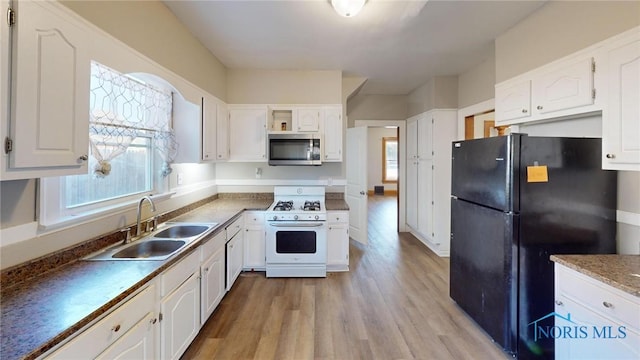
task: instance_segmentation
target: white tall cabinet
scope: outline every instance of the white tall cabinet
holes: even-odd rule
[[[449,256],[450,230],[451,142],[456,139],[457,125],[457,110],[432,110],[407,119],[407,223],[411,232],[437,254],[441,256]]]

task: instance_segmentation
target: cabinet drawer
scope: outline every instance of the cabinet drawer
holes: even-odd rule
[[[245,212],[244,215],[244,225],[247,226],[262,226],[264,223],[264,212]]]
[[[202,262],[206,260],[214,253],[219,249],[225,246],[226,240],[226,235],[225,231],[221,231],[215,235],[205,243],[202,246],[202,258],[201,256]]]
[[[327,221],[330,222],[348,223],[349,221],[349,213],[345,211],[336,212],[332,211],[328,212],[327,213]]]
[[[200,263],[200,247],[195,251],[194,251],[167,270],[161,275],[161,296],[165,296],[171,292],[186,280],[192,274],[199,269]]]
[[[234,235],[238,233],[243,226],[243,218],[244,217],[240,216],[228,226],[226,228],[226,239],[227,241],[231,239]]]
[[[153,311],[155,302],[155,286],[151,285],[127,301],[108,315],[49,356],[46,359],[62,359],[60,360],[94,358],[110,345],[121,337],[137,323],[143,318]]]
[[[603,283],[571,270],[562,267],[556,266],[557,276],[556,280],[557,282],[556,286],[559,292],[556,296],[564,296],[604,316],[615,320],[637,331],[640,330],[640,305],[637,300],[634,302],[631,295],[625,293]]]

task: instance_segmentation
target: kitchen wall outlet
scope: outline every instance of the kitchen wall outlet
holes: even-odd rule
[[[262,175],[262,168],[257,167],[256,169],[255,167],[255,175],[256,179],[260,179]]]
[[[332,186],[333,182],[333,180],[330,176],[327,180],[327,186]]]
[[[177,176],[177,185],[182,185],[183,183],[184,177],[184,173],[178,173]]]

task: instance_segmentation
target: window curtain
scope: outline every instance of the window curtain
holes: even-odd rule
[[[170,126],[172,103],[171,93],[119,73],[103,65],[92,62],[91,70],[90,115],[90,146],[91,154],[97,162],[93,170],[94,177],[104,177],[109,175],[111,171],[110,161],[126,151],[131,142],[139,135],[154,138],[154,146],[164,162],[161,170],[162,176],[167,176],[171,171],[171,165],[177,152],[177,145],[173,131]]]

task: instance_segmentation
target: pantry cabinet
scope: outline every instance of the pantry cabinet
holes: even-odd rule
[[[229,161],[258,162],[266,162],[266,138],[267,106],[250,106],[244,107],[234,106],[229,108]]]
[[[433,110],[415,116],[407,120],[407,220],[410,231],[438,255],[445,256],[449,255],[450,233],[450,204],[451,142],[456,139],[457,125],[456,118],[457,112],[453,110]]]
[[[555,327],[577,329],[575,333],[555,338],[555,351],[556,359],[640,359],[640,299],[602,282],[571,269],[555,262],[555,321]]]
[[[346,211],[327,211],[327,271],[349,271],[349,213]]]
[[[342,108],[341,106],[334,106],[324,108],[323,134],[324,134],[322,141],[323,141],[324,157],[323,161],[328,162],[342,162],[343,133]]]
[[[10,120],[2,123],[4,151],[1,180],[87,173],[89,119],[90,53],[91,39],[89,33],[83,24],[60,7],[48,2],[14,1],[12,5],[15,12],[15,22],[11,31],[11,89]],[[2,61],[5,70],[7,63]]]
[[[607,106],[603,113],[603,168],[613,170],[633,170],[640,171],[640,108],[638,104],[640,97],[640,28],[625,34],[611,43],[606,49],[607,81]]]
[[[260,211],[248,211],[244,213],[244,225],[245,229],[244,240],[244,261],[243,268],[248,271],[264,271],[266,266],[265,230],[264,223],[264,212]]]

